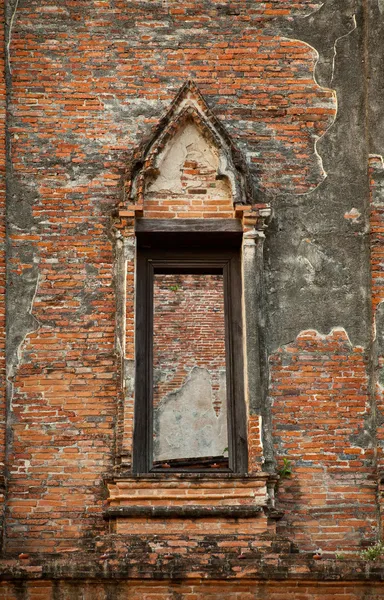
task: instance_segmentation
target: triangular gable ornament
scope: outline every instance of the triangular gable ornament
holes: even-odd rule
[[[225,128],[212,112],[197,87],[192,81],[188,81],[182,86],[171,105],[167,113],[159,122],[152,136],[137,149],[133,156],[125,183],[125,201],[121,208],[135,207],[135,213],[140,214],[145,204],[145,199],[157,178],[161,176],[165,179],[168,173],[161,173],[161,169],[168,168],[173,163],[166,163],[164,157],[176,152],[172,145],[183,130],[188,126],[194,128],[206,145],[205,151],[209,155],[209,146],[214,150],[217,161],[215,165],[215,180],[226,182],[234,206],[254,204],[255,200],[251,179],[245,159],[232,140]]]

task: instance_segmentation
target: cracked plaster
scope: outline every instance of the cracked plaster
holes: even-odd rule
[[[207,186],[207,178],[211,179],[216,188],[208,188],[204,199],[228,199],[229,208],[232,208],[232,194],[227,182],[223,180],[215,181],[219,171],[219,164],[220,160],[218,150],[206,141],[193,123],[187,123],[185,127],[171,140],[162,151],[157,160],[159,175],[147,186],[147,196],[155,195],[159,192],[169,195],[181,195],[186,193],[193,194],[194,189],[198,189]],[[199,175],[191,177],[182,181],[186,162],[193,162],[199,170]]]
[[[273,200],[275,218],[268,231],[266,245],[267,298],[269,321],[267,329],[267,344],[270,351],[296,337],[298,331],[309,328],[326,331],[331,326],[344,326],[356,343],[365,346],[369,344],[370,335],[369,276],[369,248],[367,236],[367,155],[364,112],[365,94],[365,71],[361,58],[364,48],[364,33],[361,7],[355,2],[343,3],[337,0],[332,0],[324,3],[320,9],[304,18],[300,17],[284,24],[287,37],[304,41],[316,50],[319,55],[314,76],[322,86],[332,85],[337,97],[337,115],[332,125],[317,143],[327,177],[314,189],[304,195],[282,194]],[[362,216],[346,219],[345,214]]]

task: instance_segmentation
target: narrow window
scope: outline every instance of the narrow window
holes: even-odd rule
[[[203,471],[247,472],[246,426],[243,385],[241,283],[239,251],[223,252],[169,252],[139,249],[137,265],[136,332],[136,389],[134,447],[134,470],[138,473],[180,471]]]

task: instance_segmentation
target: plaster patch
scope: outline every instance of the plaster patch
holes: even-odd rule
[[[289,287],[293,285],[301,289],[309,284],[321,288],[325,281],[330,274],[334,274],[341,265],[331,256],[324,252],[324,250],[308,238],[305,238],[299,243],[296,254],[288,259],[291,264],[290,272],[288,273],[285,285]]]
[[[217,179],[220,159],[218,150],[206,140],[193,123],[188,123],[168,143],[161,153],[157,161],[157,166],[159,173],[155,180],[148,185],[147,192],[152,195],[158,192],[174,196],[176,195],[193,194],[194,190],[206,189],[204,198],[227,199],[231,208],[231,190],[226,180]]]
[[[28,270],[29,274],[24,274],[23,280],[20,285],[24,288],[21,300],[18,293],[18,304],[13,307],[18,316],[9,326],[8,335],[8,347],[7,352],[8,356],[7,365],[7,379],[9,380],[13,377],[22,358],[23,347],[29,334],[40,329],[40,323],[37,318],[33,315],[33,307],[41,279],[40,274],[36,273],[35,267]]]
[[[180,458],[187,458],[217,456],[222,456],[228,445],[226,408],[225,401],[221,406],[220,412],[216,414],[213,403],[213,394],[211,377],[209,371],[205,368],[194,367],[181,387],[177,390],[167,395],[154,410],[154,460],[168,460]]]
[[[333,126],[337,117],[338,109],[337,96],[335,90],[320,85],[316,77],[316,71],[320,56],[318,51],[310,44],[298,38],[283,38],[291,41],[295,41],[300,44],[304,44],[314,52],[315,56],[314,64],[312,74],[313,79],[315,83],[321,90],[329,92],[332,96],[334,107],[334,116],[331,123],[321,135],[316,137],[314,143],[314,153],[316,157],[320,171],[320,181],[312,189],[307,192],[302,193],[298,192],[297,196],[306,196],[315,192],[327,177],[327,173],[325,170],[322,157],[318,150],[318,144],[327,134]]]
[[[333,50],[334,53],[332,62],[332,66],[331,77],[330,82],[332,83],[334,75],[335,65],[337,54],[337,46],[340,40],[341,40],[347,37],[354,31],[357,29],[357,24],[356,17],[354,14],[352,17],[352,21],[353,25],[351,29],[346,33],[337,38],[334,43]]]

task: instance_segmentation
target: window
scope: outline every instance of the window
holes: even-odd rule
[[[122,200],[114,216],[116,264],[116,351],[120,357],[121,388],[118,406],[116,437],[116,471],[121,478],[139,474],[175,472],[220,472],[224,477],[258,472],[262,463],[271,470],[274,464],[270,432],[264,345],[263,254],[264,234],[271,212],[269,205],[257,202],[257,193],[246,161],[193,82],[186,82],[153,132],[131,155]]]
[[[206,244],[205,236],[196,236],[163,250],[165,244],[150,236],[139,238],[136,279],[136,359],[135,422],[133,442],[133,468],[135,473],[164,472],[247,472],[246,416],[245,412],[241,297],[242,293],[240,247],[218,249]],[[221,241],[225,243],[225,236],[220,236]]]

